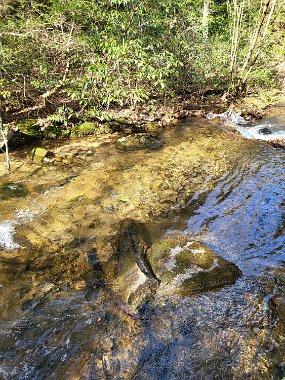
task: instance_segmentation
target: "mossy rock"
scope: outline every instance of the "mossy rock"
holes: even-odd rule
[[[40,129],[40,127],[37,122],[37,119],[28,119],[21,121],[16,124],[16,128],[17,128],[20,133],[21,131],[21,133],[34,138],[37,139],[41,138],[42,136]]]
[[[180,236],[171,237],[156,243],[152,246],[149,260],[153,270],[156,275],[161,281],[161,286],[165,291],[176,292],[186,295],[198,293],[222,287],[234,283],[241,274],[241,272],[237,266],[229,262],[216,254],[208,247],[202,243],[197,241],[193,241],[187,237],[178,235]]]
[[[81,137],[89,135],[105,133],[104,128],[97,123],[88,122],[84,122],[84,123],[73,126],[71,130],[71,137]]]
[[[161,128],[161,126],[159,122],[150,122],[150,123],[143,125],[143,129],[147,132],[158,132]]]
[[[50,152],[43,148],[37,147],[35,148],[33,148],[29,154],[30,156],[31,161],[36,162],[43,162],[43,159],[47,157],[52,157],[55,155],[51,152]]]
[[[135,130],[137,129],[136,125],[128,120],[123,118],[117,118],[119,119],[114,119],[104,123],[105,128],[106,127],[112,132],[130,131]]]
[[[122,137],[117,140],[117,147],[121,150],[127,150],[148,149],[156,149],[162,146],[164,144],[163,143],[159,137],[159,136],[147,133],[135,133],[137,134],[132,134]]]
[[[37,140],[41,139],[43,136],[39,126],[36,119],[27,119],[16,123],[15,127],[11,130],[13,131],[13,135],[10,140],[9,143],[9,147],[11,148],[15,148],[30,144]]]
[[[6,183],[0,184],[0,200],[6,200],[10,198],[18,198],[26,196],[28,194],[28,190],[26,189],[24,185],[23,185],[19,183],[10,182]]]

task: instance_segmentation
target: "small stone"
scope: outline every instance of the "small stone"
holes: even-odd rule
[[[51,157],[44,157],[42,161],[47,164],[53,164],[55,162],[55,158],[53,157],[49,158]]]
[[[260,129],[259,129],[258,133],[263,135],[267,135],[272,134],[272,130],[268,129],[270,128],[265,127]]]
[[[75,289],[77,290],[81,290],[85,288],[86,284],[85,280],[80,280],[76,282],[74,286]]]

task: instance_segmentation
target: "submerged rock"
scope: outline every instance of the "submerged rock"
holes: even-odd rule
[[[147,149],[147,148],[151,149],[155,149],[160,147],[163,143],[162,142],[159,138],[158,136],[147,133],[135,133],[137,134],[133,134],[122,137],[117,140],[117,145],[119,149],[126,150]]]
[[[149,235],[146,227],[142,224],[133,220],[124,220],[121,225],[119,233],[114,246],[115,253],[112,258],[108,263],[106,268],[107,276],[112,285],[113,290],[117,291],[127,303],[135,308],[144,301],[155,293],[159,285],[159,281],[155,275],[148,261],[147,252],[151,244]]]
[[[170,236],[170,237],[157,243],[152,246],[150,257],[150,262],[154,271],[161,281],[161,287],[164,291],[177,292],[185,295],[198,293],[228,285],[234,283],[241,274],[241,272],[237,266],[227,261],[213,252],[213,251],[203,244],[197,241],[193,241],[186,236]]]
[[[5,200],[11,198],[17,198],[24,197],[28,194],[28,190],[26,189],[24,185],[23,185],[19,183],[10,182],[6,183],[0,184],[0,200]]]

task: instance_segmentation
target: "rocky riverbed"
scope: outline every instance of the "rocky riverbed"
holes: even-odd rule
[[[4,379],[17,378],[95,379],[99,378],[138,379],[259,378],[274,379],[284,373],[282,322],[284,318],[282,293],[283,271],[279,268],[283,261],[284,237],[284,199],[281,194],[284,189],[284,154],[264,143],[246,139],[224,128],[223,121],[195,119],[168,127],[161,133],[151,134],[127,139],[127,148],[122,147],[122,134],[99,136],[43,146],[54,154],[52,161],[32,162],[28,152],[22,149],[12,154],[13,173],[1,177],[0,256],[0,295],[2,327],[1,372]],[[265,268],[270,268],[270,274],[266,275]]]

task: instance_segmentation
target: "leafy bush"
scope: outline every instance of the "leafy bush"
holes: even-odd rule
[[[232,87],[233,73],[230,68],[231,42],[234,21],[232,0],[212,0],[207,34],[202,22],[203,0],[143,0],[43,0],[3,0],[0,9],[0,39],[1,85],[0,96],[4,102],[5,109],[11,112],[21,110],[26,107],[35,108],[37,113],[41,109],[53,111],[54,123],[65,128],[69,117],[65,112],[69,108],[81,115],[87,115],[91,118],[99,119],[106,109],[114,106],[119,107],[182,94],[197,92],[202,93],[210,89],[226,90]],[[279,61],[284,58],[283,46],[284,36],[284,9],[280,7],[271,30],[271,36],[278,35],[280,43],[273,45],[270,38],[259,55],[250,74],[248,82],[253,89],[270,81],[272,71],[266,69],[270,60],[274,60],[273,50],[277,52]],[[254,23],[258,17],[259,1],[253,0],[244,11],[243,26],[239,31],[239,40],[235,74],[238,79],[242,63],[248,51],[249,41],[252,36]]]
[[[96,124],[98,123],[85,122],[84,123],[73,126],[71,130],[71,137],[81,137],[98,133],[101,133],[100,125]]]

